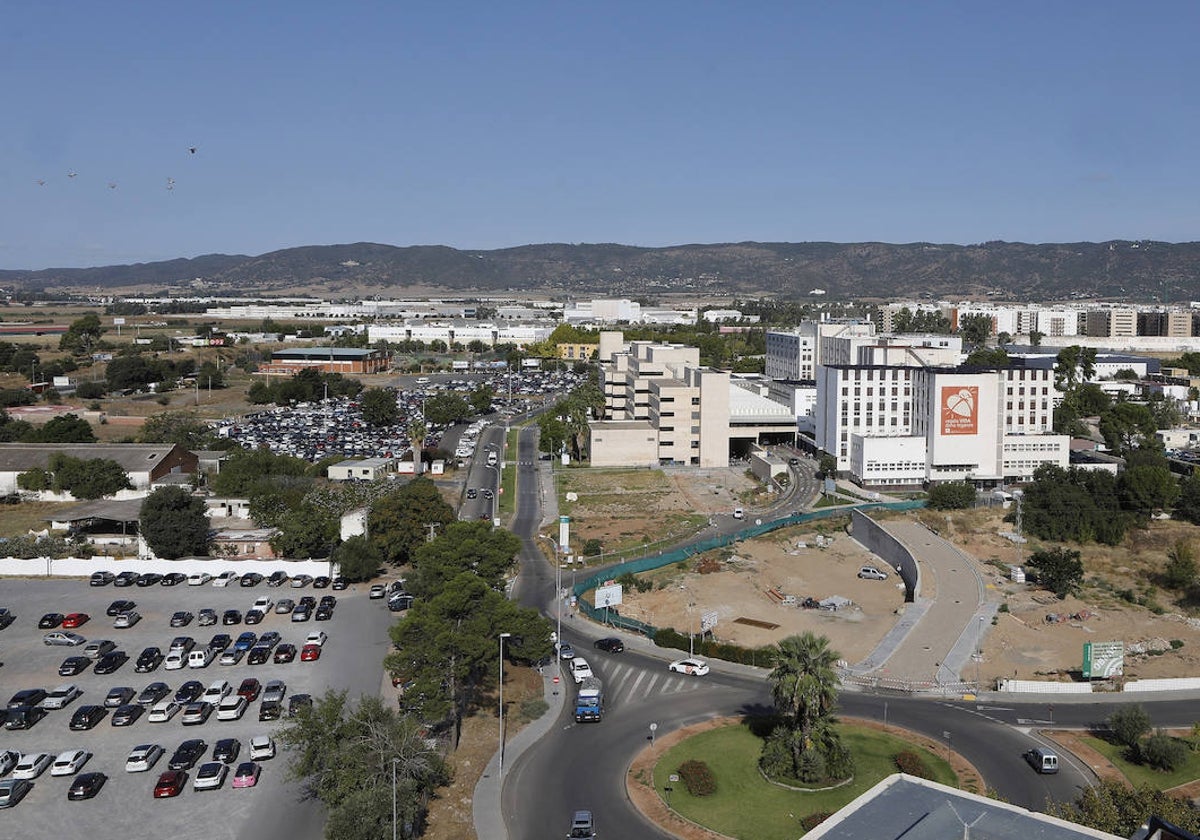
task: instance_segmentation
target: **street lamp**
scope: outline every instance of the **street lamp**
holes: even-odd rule
[[[503,690],[503,670],[504,640],[511,637],[512,633],[504,632],[499,634],[499,757],[498,774],[502,780],[503,773],[504,751],[505,744],[504,739],[504,713]]]

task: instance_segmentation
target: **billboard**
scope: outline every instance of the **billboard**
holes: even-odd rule
[[[595,607],[602,608],[618,606],[622,603],[622,587],[619,583],[597,587],[595,591]]]
[[[978,435],[979,419],[979,386],[943,386],[940,392],[940,426],[942,435]]]
[[[1123,674],[1124,644],[1120,641],[1113,642],[1086,642],[1083,646],[1083,656],[1082,675],[1084,679],[1105,679]]]

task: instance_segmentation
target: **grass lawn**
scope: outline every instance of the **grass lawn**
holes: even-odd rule
[[[745,840],[794,840],[800,833],[799,820],[813,812],[834,812],[896,770],[893,755],[907,748],[922,756],[937,781],[957,787],[957,779],[946,760],[887,733],[845,724],[838,727],[843,740],[855,756],[856,772],[852,782],[832,790],[809,792],[793,791],[770,784],[759,774],[757,763],[763,742],[744,724],[707,731],[686,740],[664,754],[654,769],[655,789],[666,799],[665,785],[673,788],[668,805],[685,817],[728,836]],[[709,797],[691,797],[681,782],[671,783],[668,778],[686,759],[705,760],[716,778],[717,792]]]
[[[75,502],[62,503],[56,502],[23,502],[15,505],[0,505],[0,536],[7,537],[20,536],[31,530],[40,531],[49,527],[49,522],[44,518],[55,512],[75,505]]]
[[[1125,747],[1091,735],[1082,735],[1082,741],[1108,758],[1125,776],[1134,785],[1148,784],[1157,789],[1169,789],[1200,778],[1200,753],[1189,750],[1184,764],[1177,770],[1169,773],[1153,769],[1149,766],[1132,763],[1125,758]]]

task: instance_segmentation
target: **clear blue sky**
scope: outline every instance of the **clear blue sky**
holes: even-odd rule
[[[354,241],[489,248],[544,242],[615,242],[646,245],[738,241],[1067,241],[1118,238],[1200,240],[1200,95],[1200,3],[961,2],[457,2],[39,2],[15,0],[0,9],[0,268],[96,265]]]

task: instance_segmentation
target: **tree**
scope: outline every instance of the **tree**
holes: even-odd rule
[[[794,776],[805,781],[816,781],[823,777],[827,768],[825,758],[836,739],[836,734],[830,726],[836,706],[838,678],[834,668],[839,655],[828,646],[828,639],[806,631],[803,635],[787,637],[780,641],[774,667],[768,677],[775,706],[781,718],[791,752]]]
[[[355,706],[349,703],[345,692],[330,691],[281,731],[278,738],[289,747],[288,777],[304,783],[310,795],[321,801],[327,811],[324,836],[330,840],[374,840],[391,834],[394,801],[401,835],[407,839],[419,835],[427,803],[437,787],[449,781],[449,772],[439,756],[428,747],[419,722],[388,707],[379,696],[364,695]]]
[[[495,396],[495,389],[490,385],[485,383],[478,386],[469,393],[467,399],[474,414],[481,415],[489,413],[492,409],[492,403]]]
[[[1041,346],[1041,342],[1045,335],[1044,333],[1036,330],[1031,330],[1028,335],[1030,344],[1031,346],[1036,348]]]
[[[73,413],[69,413],[52,418],[39,428],[35,428],[24,436],[24,441],[32,443],[91,443],[96,441],[96,437],[89,423]]]
[[[163,559],[175,559],[187,555],[203,555],[207,553],[210,525],[204,502],[180,487],[170,486],[157,489],[142,504],[139,522],[140,533],[155,555]]]
[[[964,363],[969,366],[991,368],[1006,367],[1010,366],[1012,362],[1006,350],[1002,347],[991,348],[984,346],[977,346],[967,357]]]
[[[212,445],[216,439],[209,424],[192,411],[166,411],[148,417],[143,425],[139,435],[139,440],[144,443],[174,444],[190,450],[204,449]]]
[[[407,431],[412,450],[414,465],[414,475],[420,477],[423,471],[423,457],[424,441],[428,433],[428,429],[423,419],[418,416],[414,416],[409,421]]]
[[[837,459],[834,455],[827,453],[822,453],[819,460],[819,472],[822,477],[832,478],[836,478],[838,463]]]
[[[1164,581],[1167,586],[1178,591],[1187,592],[1196,582],[1198,572],[1194,548],[1188,540],[1180,539],[1168,550],[1167,555],[1168,560],[1164,572]]]
[[[1139,704],[1129,704],[1123,706],[1111,714],[1108,721],[1109,728],[1118,743],[1130,748],[1136,748],[1142,739],[1151,729],[1151,723],[1150,718],[1144,707]]]
[[[333,552],[332,559],[337,566],[339,575],[353,581],[368,580],[377,574],[382,564],[382,560],[379,550],[366,536],[354,536],[341,543]]]
[[[1173,512],[1174,517],[1200,526],[1200,471],[1195,471],[1180,484],[1180,493]]]
[[[973,506],[976,496],[975,487],[969,482],[962,481],[958,482],[947,482],[935,485],[930,488],[928,495],[928,507],[938,510],[966,509]]]
[[[502,590],[504,574],[512,567],[521,545],[520,539],[509,531],[493,528],[490,522],[462,521],[448,524],[441,535],[417,548],[411,558],[416,572],[409,584],[411,591],[420,598],[431,598],[440,593],[447,583],[465,571],[473,573],[493,589]]]
[[[112,459],[78,459],[60,452],[50,456],[48,466],[53,475],[52,489],[58,492],[68,492],[77,498],[91,500],[111,495],[123,489],[131,489],[132,485],[123,467]]]
[[[562,451],[568,435],[566,424],[559,418],[547,412],[539,415],[538,419],[539,433],[539,449],[547,454],[556,455]]]
[[[383,561],[393,565],[403,565],[409,562],[414,551],[427,540],[431,525],[440,530],[456,520],[454,509],[445,501],[432,481],[422,477],[413,480],[395,492],[380,499],[375,503],[368,517],[368,531],[374,544],[380,550]]]
[[[465,418],[471,414],[471,409],[466,399],[457,393],[445,391],[434,395],[426,400],[423,410],[424,417],[429,423],[439,426],[448,426]]]
[[[280,530],[270,541],[273,550],[281,556],[295,558],[320,558],[329,556],[333,546],[337,539],[339,522],[336,518],[325,515],[308,505],[303,505],[286,511],[277,524]]]
[[[1138,754],[1142,761],[1155,769],[1167,772],[1171,772],[1177,769],[1186,762],[1189,750],[1186,744],[1181,740],[1173,737],[1160,729],[1153,734],[1138,746]]]
[[[390,388],[367,388],[360,397],[360,404],[364,420],[369,424],[375,426],[389,426],[397,424],[402,419],[395,390]]]
[[[1174,797],[1147,784],[1132,789],[1122,780],[1105,779],[1094,786],[1086,787],[1074,803],[1047,802],[1046,813],[1120,837],[1131,837],[1153,814],[1193,833],[1200,831],[1200,810],[1195,809],[1187,798]]]
[[[79,355],[88,355],[104,331],[98,315],[94,313],[90,313],[73,321],[66,332],[60,337],[59,349]]]
[[[982,313],[967,314],[959,319],[959,331],[964,341],[974,345],[984,345],[992,333],[994,324],[992,317]]]
[[[1128,467],[1118,479],[1118,488],[1123,508],[1133,514],[1140,520],[1146,521],[1153,512],[1171,508],[1179,495],[1179,485],[1174,476],[1166,466],[1137,465]]]
[[[236,450],[226,460],[213,482],[213,490],[218,496],[235,497],[247,496],[252,487],[267,478],[282,476],[307,476],[310,465],[301,459],[283,455],[277,455],[266,449]]]
[[[1039,583],[1044,588],[1055,593],[1061,600],[1077,589],[1082,581],[1084,570],[1078,551],[1058,547],[1051,549],[1041,550],[1033,553],[1028,564],[1037,570]]]
[[[1118,456],[1125,457],[1135,448],[1154,448],[1159,445],[1156,433],[1158,427],[1153,414],[1148,406],[1127,402],[1119,402],[1101,416],[1099,428],[1109,448]]]
[[[13,420],[7,412],[0,406],[0,442],[14,442],[24,440],[26,436],[33,433],[33,426],[25,420]]]

